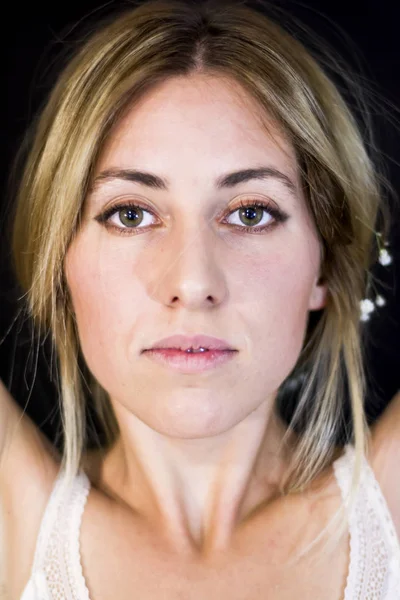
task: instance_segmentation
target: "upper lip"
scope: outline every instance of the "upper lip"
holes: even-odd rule
[[[211,350],[236,350],[227,341],[210,336],[199,334],[193,336],[179,335],[175,335],[164,338],[153,344],[153,346],[144,350],[148,350],[158,348],[165,348],[185,350],[192,348],[197,348],[202,347]]]

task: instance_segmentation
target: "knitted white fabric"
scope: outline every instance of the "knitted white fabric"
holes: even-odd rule
[[[82,569],[79,534],[82,516],[91,484],[86,474],[82,470],[75,479],[67,497],[61,497],[61,484],[64,473],[60,471],[58,475],[44,515],[42,521],[39,533],[31,577],[20,600],[90,600]]]

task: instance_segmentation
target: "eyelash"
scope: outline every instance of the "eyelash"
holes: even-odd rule
[[[243,232],[250,233],[256,233],[268,230],[284,222],[288,219],[288,215],[271,205],[269,202],[252,199],[245,201],[242,200],[238,207],[229,212],[227,216],[231,215],[242,208],[264,208],[275,220],[271,223],[258,227],[231,225],[233,227],[238,229]],[[140,230],[147,230],[150,226],[136,228],[124,227],[119,227],[109,223],[110,217],[120,211],[125,209],[140,208],[154,216],[153,211],[138,201],[129,201],[111,207],[96,217],[95,218],[98,222],[108,228],[116,230],[121,235],[136,235],[133,232]]]

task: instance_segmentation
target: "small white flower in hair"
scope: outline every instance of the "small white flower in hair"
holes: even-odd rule
[[[391,264],[392,260],[392,258],[391,256],[386,249],[381,249],[379,255],[379,263],[383,265],[384,266]]]
[[[386,303],[386,302],[385,298],[380,295],[378,295],[375,301],[376,305],[380,306],[384,306]]]
[[[360,303],[361,315],[360,317],[361,321],[368,321],[370,318],[370,313],[374,311],[375,310],[375,306],[373,302],[371,300],[367,299],[363,299]]]
[[[375,301],[373,302],[369,299],[366,298],[360,301],[360,320],[365,322],[370,320],[370,314],[374,311],[376,307],[380,307],[386,305],[386,299],[381,295],[376,295]],[[381,265],[386,266],[392,263],[392,257],[389,253],[387,249],[389,242],[383,238],[382,232],[375,232],[379,250],[379,258],[378,260]],[[382,247],[382,240],[383,244],[384,247]]]

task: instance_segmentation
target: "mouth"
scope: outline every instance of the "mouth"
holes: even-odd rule
[[[205,349],[198,351],[193,351],[190,349],[182,350],[178,348],[154,348],[145,351],[146,356],[153,361],[163,366],[177,371],[181,373],[196,373],[206,371],[225,364],[231,360],[235,356],[238,351],[229,349],[216,350],[210,349]]]
[[[237,352],[237,350],[227,349],[214,349],[206,348],[194,349],[190,348],[186,349],[176,348],[156,347],[143,351],[146,352],[157,352],[176,353],[189,355],[192,354],[198,355],[199,354],[213,353],[224,352]]]
[[[216,350],[229,351],[234,351],[235,349],[225,340],[201,334],[190,336],[177,334],[163,339],[157,342],[151,347],[146,349],[145,351],[160,349],[173,350],[190,353],[202,353]]]

